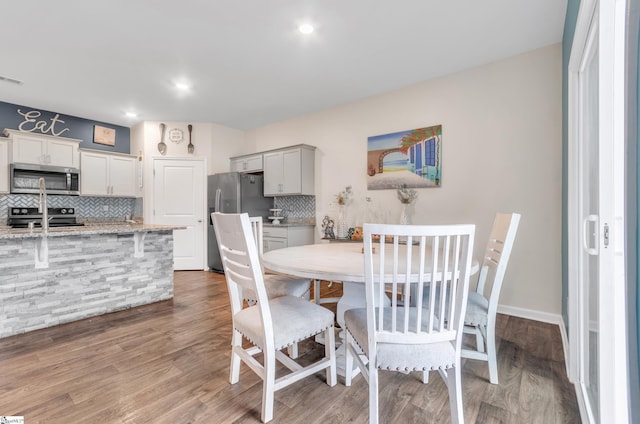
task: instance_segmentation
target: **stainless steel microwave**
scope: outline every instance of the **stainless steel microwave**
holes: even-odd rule
[[[47,194],[74,195],[79,195],[79,178],[80,170],[75,168],[61,167],[46,165],[14,163],[10,165],[10,189],[11,193],[22,194],[36,194],[40,193],[39,184],[40,177],[44,179]]]

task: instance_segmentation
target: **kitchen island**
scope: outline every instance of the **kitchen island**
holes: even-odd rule
[[[45,231],[39,230],[0,228],[0,338],[172,298],[173,294],[173,230],[181,227],[121,223],[54,228]]]

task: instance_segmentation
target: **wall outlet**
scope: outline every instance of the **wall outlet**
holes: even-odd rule
[[[103,212],[108,212],[109,208],[109,205],[103,205]]]

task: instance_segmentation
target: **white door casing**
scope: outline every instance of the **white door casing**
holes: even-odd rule
[[[624,56],[625,0],[582,0],[580,7],[569,65],[569,117],[568,192],[569,292],[568,301],[570,345],[569,352],[569,376],[576,386],[583,422],[628,422],[626,314],[624,263],[624,100]],[[589,98],[588,67],[596,57],[597,87],[595,112],[589,113]],[[589,304],[589,291],[598,293]],[[589,179],[590,164],[594,168],[595,176]],[[594,116],[595,122],[589,122],[589,116]],[[589,151],[589,139],[594,144]],[[596,139],[590,138],[595,132]]]
[[[175,225],[187,227],[181,230],[174,230],[174,270],[206,270],[205,260],[206,256],[206,223],[205,219],[206,209],[206,164],[204,159],[200,158],[187,159],[153,158],[153,180],[152,209],[153,223],[161,225]]]

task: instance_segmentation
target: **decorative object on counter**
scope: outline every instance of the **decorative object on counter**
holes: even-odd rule
[[[189,154],[193,154],[194,152],[194,146],[192,143],[192,128],[193,128],[191,124],[189,124],[188,127],[189,137],[188,152]]]
[[[405,185],[397,190],[397,194],[398,198],[401,202],[402,206],[402,210],[400,220],[400,224],[411,224],[411,218],[410,211],[412,203],[416,200],[418,195],[416,190],[412,189],[407,189]]]
[[[355,232],[355,229],[352,227],[350,227],[347,232],[347,236],[346,238],[351,240],[352,239]]]
[[[323,219],[322,224],[323,238],[330,239],[334,239],[336,238],[334,230],[334,222],[329,216],[325,216]]]
[[[359,226],[352,229],[354,230],[352,235],[351,238],[352,240],[361,241],[363,237],[363,228]]]
[[[269,210],[272,212],[272,216],[269,216],[268,219],[272,220],[272,224],[275,225],[279,225],[281,220],[285,219],[282,215],[282,209],[278,208],[273,208]]]
[[[399,132],[368,137],[367,160],[367,186],[368,190],[391,189],[402,185],[413,188],[440,187],[441,183],[441,150],[442,124],[434,126]]]
[[[352,190],[351,186],[347,186],[345,189],[336,195],[336,199],[338,204],[337,235],[338,238],[344,239],[348,238],[348,228],[347,207],[351,200]]]
[[[167,146],[164,141],[165,134],[166,130],[166,126],[164,123],[160,123],[159,127],[160,127],[161,136],[161,140],[158,144],[158,149],[160,153],[164,155],[166,153],[167,147]]]
[[[182,129],[176,128],[172,128],[174,129],[169,130],[168,135],[169,140],[177,144],[181,143],[184,139],[184,134]]]
[[[342,239],[346,239],[348,234],[347,213],[347,209],[346,205],[339,205],[338,215],[337,222],[337,237]]]

